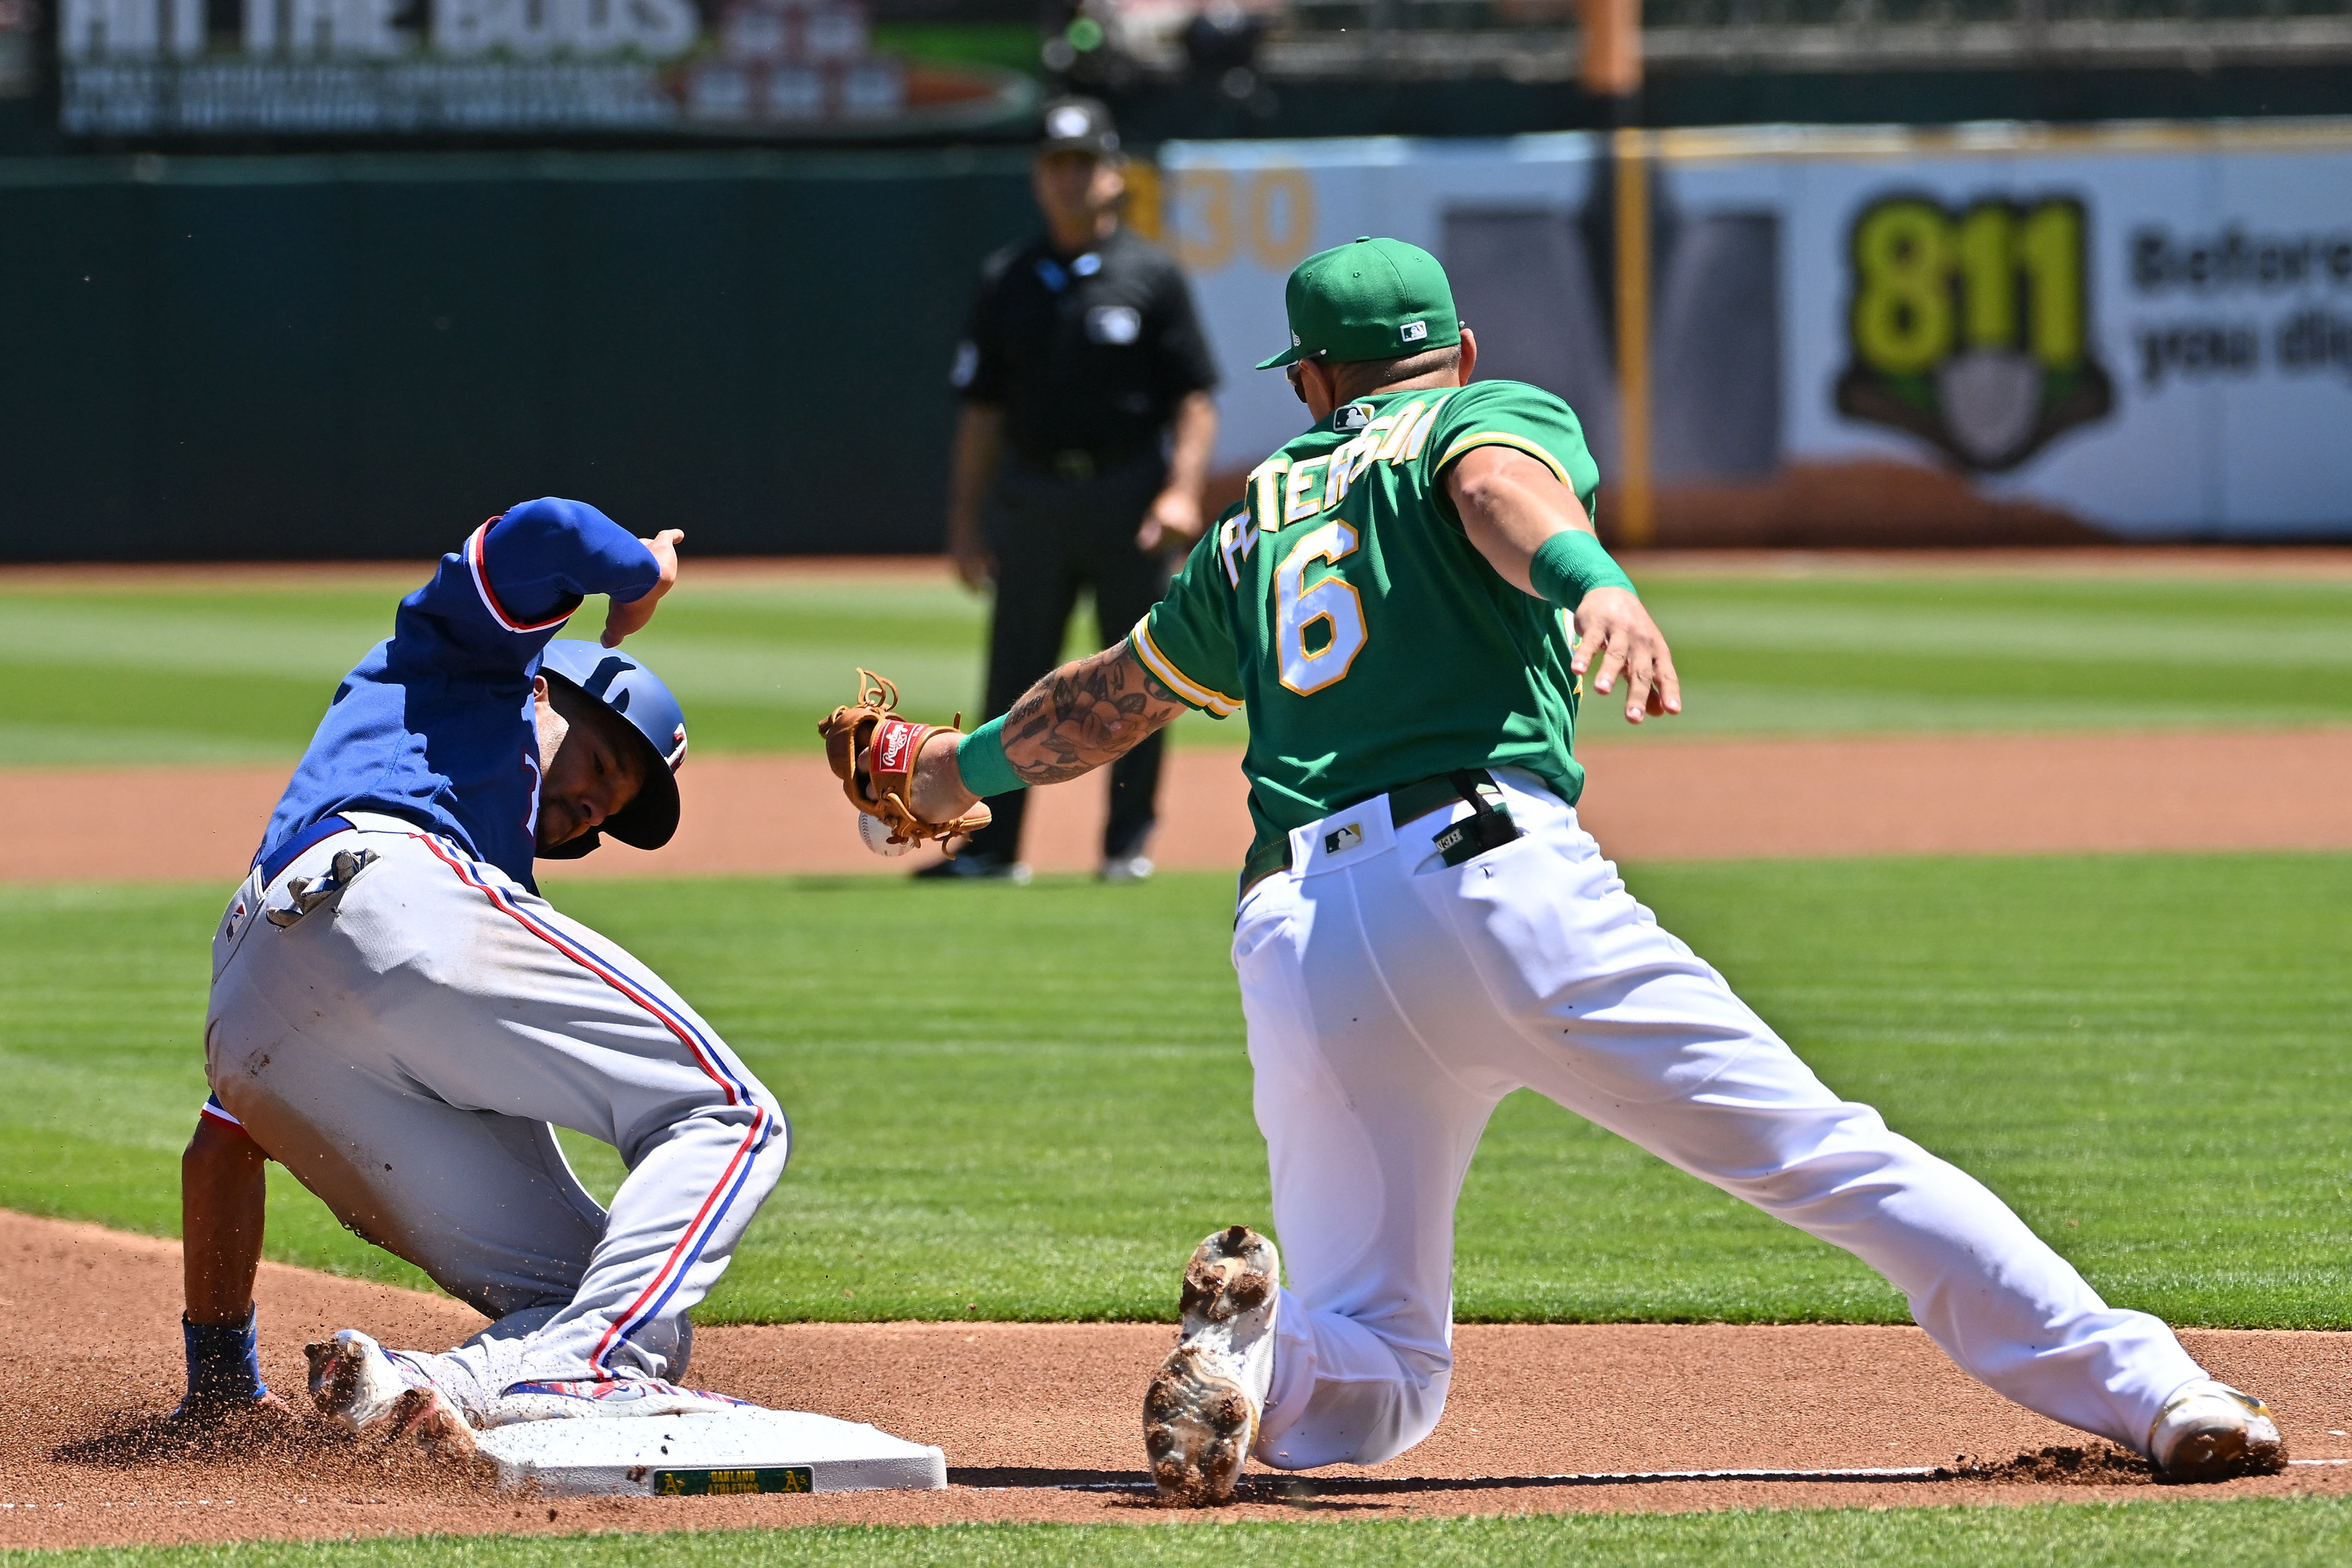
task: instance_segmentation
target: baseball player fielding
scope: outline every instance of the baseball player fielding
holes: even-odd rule
[[[955,823],[980,797],[1071,779],[1113,760],[1187,710],[1248,714],[1250,808],[1258,831],[1243,867],[1234,940],[1281,1249],[1244,1225],[1208,1237],[1184,1270],[1181,1343],[1147,1383],[1144,1445],[1165,1501],[1228,1500],[1245,1455],[1278,1470],[1381,1462],[1415,1446],[1437,1426],[1451,1379],[1453,1216],[1459,1186],[1495,1105],[1524,1086],[1867,1263],[1905,1293],[1915,1319],[1963,1371],[2024,1406],[2146,1455],[2162,1478],[2200,1481],[2284,1466],[2284,1442],[2262,1402],[2210,1378],[2156,1317],[2113,1308],[1985,1187],[1829,1090],[1715,972],[1636,901],[1577,818],[1583,777],[1572,743],[1586,679],[1635,724],[1681,709],[1668,643],[1591,528],[1597,468],[1569,406],[1532,385],[1473,380],[1477,350],[1435,258],[1397,240],[1367,238],[1307,257],[1286,283],[1290,346],[1275,355],[1314,423],[1253,470],[1245,497],[1196,546],[1172,588],[1120,643],[1055,671],[971,736],[933,736],[880,792],[881,764],[835,762],[861,810],[886,811],[885,792],[930,832]]]

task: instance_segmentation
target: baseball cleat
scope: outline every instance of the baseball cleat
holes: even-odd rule
[[[307,1345],[310,1393],[320,1412],[355,1434],[391,1442],[412,1440],[431,1450],[467,1456],[476,1451],[471,1427],[430,1377],[407,1355],[387,1351],[365,1333],[348,1329],[337,1332],[330,1341]]]
[[[715,1413],[740,1407],[752,1407],[748,1401],[652,1379],[600,1379],[517,1383],[502,1392],[483,1423],[492,1427],[530,1421],[585,1417],[663,1416]]]
[[[1149,1384],[1144,1403],[1144,1440],[1161,1505],[1200,1507],[1231,1501],[1235,1481],[1255,1437],[1272,1378],[1280,1264],[1275,1245],[1243,1225],[1207,1237],[1196,1249],[1185,1271],[1180,1342]]]
[[[2167,1402],[2151,1427],[2147,1454],[2160,1480],[2192,1483],[2213,1482],[2247,1475],[2275,1473],[2286,1468],[2286,1448],[2274,1419],[2263,1402],[2228,1385],[2202,1379],[2184,1386]]]

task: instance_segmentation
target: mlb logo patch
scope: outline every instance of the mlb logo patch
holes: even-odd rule
[[[1428,330],[1426,320],[1418,320],[1402,324],[1400,330],[1401,340],[1408,343],[1426,340]]]
[[[1135,343],[1140,335],[1140,311],[1130,306],[1103,306],[1091,308],[1085,319],[1088,339],[1098,344],[1123,346]]]
[[[1340,853],[1358,846],[1363,841],[1363,834],[1360,824],[1350,823],[1325,835],[1324,847],[1327,854]]]
[[[1336,410],[1332,417],[1332,427],[1335,432],[1343,433],[1360,431],[1367,427],[1371,421],[1372,412],[1369,404],[1352,403]]]

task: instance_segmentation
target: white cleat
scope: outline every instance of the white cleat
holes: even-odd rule
[[[1111,884],[1132,884],[1150,881],[1155,870],[1154,862],[1147,856],[1137,854],[1129,856],[1108,858],[1102,862],[1098,874],[1100,882]]]
[[[367,1333],[348,1329],[337,1332],[330,1341],[307,1345],[310,1394],[321,1413],[355,1434],[390,1443],[411,1439],[429,1450],[457,1457],[476,1452],[472,1430],[456,1406],[411,1356],[386,1351]]]
[[[751,1406],[747,1401],[651,1379],[604,1379],[517,1383],[502,1392],[483,1424],[494,1427],[531,1421],[591,1417],[666,1416],[719,1413]]]
[[[1276,1319],[1279,1298],[1279,1260],[1274,1244],[1243,1225],[1208,1236],[1196,1249],[1186,1270],[1182,1299],[1182,1327],[1178,1345],[1151,1378],[1144,1403],[1144,1435],[1148,1455],[1162,1506],[1206,1506],[1231,1501],[1236,1479],[1255,1439],[1273,1375]]]
[[[2147,1454],[2160,1480],[2192,1483],[2219,1481],[2241,1476],[2278,1472],[2286,1466],[2286,1450],[2280,1430],[2264,1402],[2225,1384],[2206,1379],[2189,1384],[2170,1396],[2151,1427]]]

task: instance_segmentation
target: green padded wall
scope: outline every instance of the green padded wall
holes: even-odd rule
[[[698,553],[906,551],[938,547],[952,404],[944,379],[981,257],[1033,227],[1022,152],[937,151],[909,153],[650,152],[17,159],[0,163],[0,559],[410,557],[443,549],[484,516],[541,493],[584,497],[639,530],[685,527]]]

